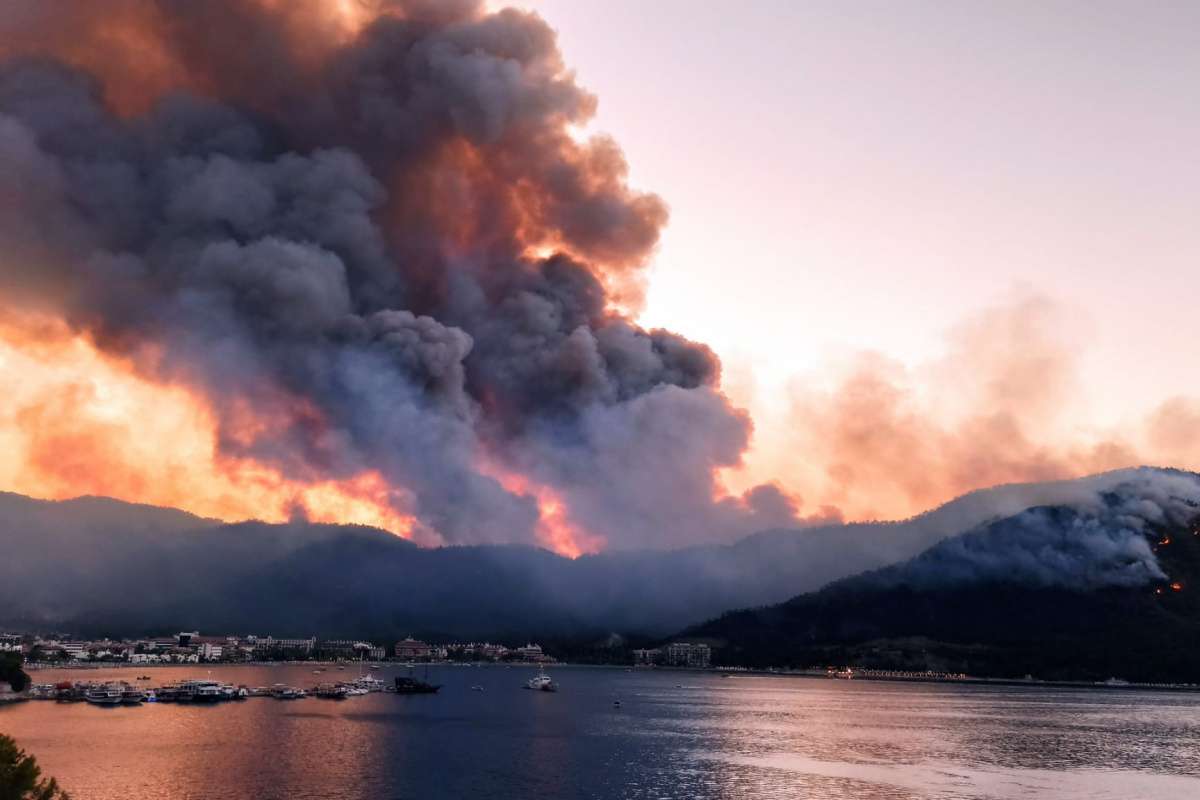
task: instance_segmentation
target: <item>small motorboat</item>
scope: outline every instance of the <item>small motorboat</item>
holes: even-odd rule
[[[524,688],[537,691],[550,692],[556,692],[558,688],[557,684],[545,672],[543,666],[539,665],[539,670],[538,674],[526,682]]]

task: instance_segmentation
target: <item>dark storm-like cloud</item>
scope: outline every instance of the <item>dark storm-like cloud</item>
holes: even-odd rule
[[[720,498],[715,473],[738,462],[748,443],[751,423],[718,392],[719,364],[711,350],[668,331],[646,330],[614,309],[614,298],[636,299],[639,269],[654,247],[667,213],[659,198],[628,189],[621,151],[607,138],[577,141],[569,127],[586,122],[596,104],[563,67],[552,31],[536,16],[511,10],[486,14],[477,3],[378,3],[373,21],[335,41],[321,3],[121,1],[98,14],[95,4],[58,0],[41,9],[20,1],[0,13],[8,57],[0,68],[0,194],[0,285],[8,301],[55,313],[110,351],[136,356],[143,369],[202,391],[218,415],[222,447],[304,478],[336,479],[375,469],[393,486],[393,505],[418,519],[418,535],[426,542],[531,541],[540,514],[534,497],[497,479],[496,470],[519,472],[563,497],[574,522],[612,545],[663,545],[725,538],[793,520],[794,505],[776,489],[764,486],[743,498]],[[111,52],[114,31],[154,52],[153,72]]]

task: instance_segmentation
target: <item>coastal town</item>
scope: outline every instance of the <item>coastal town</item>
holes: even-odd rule
[[[195,630],[160,636],[116,639],[107,638],[87,639],[68,636],[11,632],[0,634],[0,652],[19,653],[26,664],[35,669],[42,665],[59,667],[113,665],[225,664],[277,662],[397,661],[407,663],[458,662],[505,662],[531,664],[551,664],[558,660],[535,643],[509,645],[489,642],[430,643],[410,636],[388,644],[353,639],[279,638],[269,635],[205,635]],[[709,668],[712,652],[706,643],[671,642],[659,648],[632,650],[631,665]]]
[[[415,676],[411,668],[418,664],[480,665],[485,663],[538,666],[538,674],[525,682],[525,688],[555,693],[559,686],[545,671],[545,666],[558,661],[538,644],[508,645],[486,642],[432,644],[410,636],[386,646],[371,641],[263,636],[213,636],[185,630],[172,635],[131,639],[78,639],[62,635],[0,633],[0,655],[20,678],[19,686],[0,680],[0,702],[27,700],[50,700],[108,706],[136,706],[145,703],[211,703],[261,697],[288,700],[310,697],[339,700],[377,692],[400,694],[436,694],[441,686]],[[206,679],[187,679],[151,684],[149,674],[123,680],[60,680],[54,683],[40,683],[24,673],[22,667],[36,675],[40,670],[199,665],[273,664],[310,664],[314,683],[305,687],[280,683],[258,687]],[[703,669],[709,667],[710,651],[705,644],[674,642],[661,648],[633,650],[631,667],[666,666]],[[386,662],[410,668],[407,675],[395,675],[389,683],[378,677]]]

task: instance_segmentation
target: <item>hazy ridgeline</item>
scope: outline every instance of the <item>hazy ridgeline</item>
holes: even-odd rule
[[[778,605],[728,613],[687,633],[722,643],[717,658],[727,663],[766,665],[844,664],[875,669],[963,673],[986,676],[1102,680],[1115,676],[1142,682],[1194,682],[1200,671],[1200,552],[1200,481],[1195,474],[1143,469],[1091,496],[1025,510],[943,540],[907,561],[834,582],[820,591],[804,594]]]
[[[1018,581],[1071,585],[1077,575],[1092,575],[1113,559],[1136,564],[1122,575],[1144,580],[1156,577],[1154,555],[1138,548],[1132,514],[1176,513],[1197,498],[1194,475],[1153,470],[1129,470],[1076,481],[1010,486],[972,493],[913,520],[762,532],[726,546],[705,546],[669,551],[614,551],[572,560],[532,547],[504,545],[424,548],[372,528],[310,524],[219,523],[175,511],[94,498],[49,503],[9,494],[0,499],[0,625],[128,634],[183,629],[304,635],[393,636],[412,632],[461,636],[586,636],[613,632],[664,635],[731,609],[776,603],[839,579],[913,558],[944,539],[1037,506],[1066,505],[1102,522],[1080,538],[1061,530],[1006,538],[1002,548],[981,547],[970,536],[946,542],[913,562],[925,581],[1005,573]]]

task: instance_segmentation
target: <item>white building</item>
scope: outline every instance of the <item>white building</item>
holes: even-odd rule
[[[660,659],[661,651],[657,649],[635,649],[633,652],[634,663],[640,665],[650,665],[655,663]]]
[[[134,653],[129,656],[130,663],[137,664],[160,663],[163,659],[163,657],[157,654],[151,653]]]
[[[663,650],[663,658],[666,665],[699,668],[706,668],[710,665],[711,649],[707,644],[696,644],[680,642],[668,644]]]
[[[222,645],[208,642],[204,642],[198,645],[197,654],[202,661],[216,661],[221,659],[224,649]]]
[[[64,642],[62,646],[63,651],[67,653],[72,659],[81,660],[88,657],[88,644],[83,642]]]
[[[540,645],[532,644],[526,644],[525,646],[516,648],[515,652],[521,660],[538,662],[545,659],[544,653]]]

